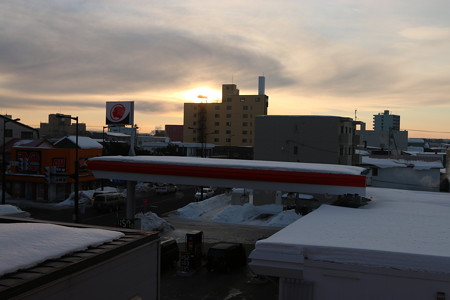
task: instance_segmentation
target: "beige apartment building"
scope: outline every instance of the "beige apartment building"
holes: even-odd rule
[[[240,95],[236,84],[222,84],[222,101],[217,103],[184,103],[184,126],[183,130],[184,142],[208,144],[214,144],[220,146],[253,146],[255,134],[255,117],[261,115],[267,115],[268,103],[268,97],[264,92],[264,77],[259,77],[258,95]]]

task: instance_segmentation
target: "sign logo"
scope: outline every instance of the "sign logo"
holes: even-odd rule
[[[116,122],[117,122],[123,119],[125,115],[126,109],[124,105],[120,104],[115,104],[110,111],[110,119]]]
[[[106,102],[106,124],[119,125],[134,125],[134,101],[123,101],[121,102]]]

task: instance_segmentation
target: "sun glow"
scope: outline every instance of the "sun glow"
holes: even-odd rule
[[[183,92],[182,91],[181,95],[186,101],[197,102],[197,103],[204,102],[216,102],[216,101],[221,99],[222,96],[220,91],[214,89],[208,88],[198,88]]]

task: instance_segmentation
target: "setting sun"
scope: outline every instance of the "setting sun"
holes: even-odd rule
[[[181,94],[184,99],[188,101],[197,102],[204,102],[220,100],[222,96],[220,91],[214,89],[208,88],[198,88],[187,91],[181,93]]]

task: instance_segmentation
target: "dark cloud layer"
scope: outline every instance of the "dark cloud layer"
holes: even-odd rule
[[[61,11],[56,14],[50,10],[35,11],[22,9],[17,11],[2,21],[2,27],[8,29],[0,31],[0,70],[7,80],[2,84],[3,88],[33,94],[113,94],[173,88],[178,85],[214,77],[219,83],[221,78],[229,78],[231,74],[238,72],[244,77],[256,77],[262,66],[272,74],[272,84],[288,84],[292,82],[282,76],[283,66],[276,58],[255,53],[238,44],[211,36],[200,36],[187,32],[169,29],[158,24],[146,24],[140,27],[120,24],[108,24],[79,13]],[[27,19],[27,24],[20,23],[17,19]],[[5,8],[5,3],[0,8]]]

